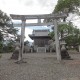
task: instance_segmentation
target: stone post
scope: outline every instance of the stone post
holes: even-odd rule
[[[33,48],[31,48],[31,53],[33,53]]]
[[[57,56],[57,60],[60,61],[61,61],[61,55],[60,50],[60,46],[58,34],[57,21],[55,18],[54,22],[54,26],[55,38],[56,50]]]
[[[22,57],[24,49],[24,43],[25,31],[25,25],[26,19],[22,18],[22,21],[21,32],[20,45],[20,51],[18,61],[21,61],[22,59]]]
[[[79,46],[79,53],[80,51],[80,44]]]

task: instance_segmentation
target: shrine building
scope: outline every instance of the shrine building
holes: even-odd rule
[[[28,36],[33,40],[34,40],[34,45],[33,43],[34,51],[37,52],[48,52],[49,50],[49,46],[48,42],[51,38],[49,35],[50,32],[48,28],[47,30],[33,30],[33,33]]]

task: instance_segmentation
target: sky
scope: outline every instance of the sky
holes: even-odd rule
[[[52,12],[54,9],[55,5],[56,5],[58,0],[0,0],[0,8],[1,10],[9,15],[12,14],[20,14],[24,15],[37,14],[48,14],[52,13]],[[25,29],[25,38],[26,36],[25,40],[29,40],[31,42],[33,41],[28,37],[29,36],[27,35],[32,33],[32,28],[29,28],[29,27]],[[39,29],[43,28],[41,29],[50,29],[46,27],[44,27],[43,26]],[[36,27],[33,29],[38,29]],[[20,31],[19,32],[20,34]]]
[[[0,9],[1,9],[5,12],[9,14],[13,14],[11,13],[16,14],[47,14],[52,12],[57,2],[57,0],[0,0]]]
[[[54,11],[55,5],[56,5],[58,0],[0,0],[0,10],[1,10],[9,15],[12,14],[20,14],[24,15],[37,14],[48,14],[52,13],[53,9]],[[27,27],[25,30],[25,38],[26,36],[25,40],[29,40],[31,42],[33,41],[29,38],[28,34],[31,34],[34,28],[35,29],[50,29],[48,28],[45,26],[46,27],[42,26],[40,27]],[[71,18],[71,21],[73,17],[73,21],[72,21],[74,25],[77,25],[78,27],[79,29],[80,27],[79,28],[80,24],[78,23],[80,23],[80,19],[78,19],[76,18],[80,16],[73,15]],[[19,29],[19,33],[20,35],[20,31]],[[70,18],[69,19],[70,21]]]

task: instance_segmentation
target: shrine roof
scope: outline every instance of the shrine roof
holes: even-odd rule
[[[42,38],[46,38],[51,39],[51,37],[49,35],[45,36],[41,35],[43,36],[40,36],[30,35],[28,36],[32,39],[36,39],[37,37],[37,39]]]

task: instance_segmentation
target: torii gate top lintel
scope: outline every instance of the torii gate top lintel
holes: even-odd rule
[[[9,15],[13,18],[12,19],[20,20],[27,19],[55,19],[67,17],[67,15],[65,14],[46,14],[34,15],[21,15],[11,14]]]

